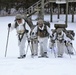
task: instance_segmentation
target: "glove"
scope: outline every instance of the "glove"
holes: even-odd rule
[[[67,41],[65,39],[64,42],[65,46],[67,46]]]
[[[8,25],[9,29],[11,27],[11,23],[9,23]]]
[[[34,32],[31,34],[34,35]]]
[[[30,38],[28,38],[28,43],[30,43]]]
[[[25,32],[28,33],[29,32],[26,28]]]
[[[30,43],[30,40],[28,40],[28,43]]]
[[[52,36],[49,37],[52,38]]]
[[[64,42],[66,45],[66,40]]]
[[[51,40],[52,43],[55,43],[55,40]]]
[[[52,34],[52,37],[54,37],[54,34]]]

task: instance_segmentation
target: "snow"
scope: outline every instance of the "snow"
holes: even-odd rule
[[[50,57],[48,58],[40,58],[34,57],[36,58],[31,58],[30,53],[30,49],[28,50],[27,57],[23,59],[17,59],[17,58],[19,55],[19,51],[17,43],[17,37],[16,32],[15,30],[11,32],[10,33],[8,45],[7,52],[7,56],[5,57],[6,42],[7,40],[8,26],[7,28],[8,23],[13,23],[15,17],[13,16],[9,16],[5,17],[0,17],[0,75],[76,75],[76,69],[75,71],[76,65],[76,55],[71,56],[71,59],[69,55],[64,54],[64,57],[62,58],[55,58],[53,53],[52,56],[50,52]],[[71,17],[69,20],[68,27],[67,29],[70,29],[75,31],[76,33],[76,22],[72,23],[70,22],[71,20],[70,21]],[[55,22],[51,23],[51,28],[54,28],[54,26],[53,26],[57,19],[55,18],[54,17],[54,21]],[[49,16],[45,16],[45,20],[49,21],[49,17],[48,19]],[[76,43],[76,39],[73,42],[74,48],[76,49],[75,45]],[[63,21],[64,23],[64,21],[63,17],[60,17],[61,22]],[[33,18],[36,18],[36,16],[33,16]],[[26,46],[27,48],[27,43]],[[34,23],[36,23],[35,21]],[[76,36],[74,37],[76,38]]]

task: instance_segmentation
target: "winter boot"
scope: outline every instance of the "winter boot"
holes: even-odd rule
[[[21,56],[17,58],[20,59],[21,59],[26,57],[26,53],[25,55],[21,55]]]
[[[47,53],[48,52],[44,52],[43,55],[39,56],[38,58],[39,58],[43,57],[48,58]]]
[[[68,54],[73,55],[75,54],[72,52],[68,52]]]
[[[57,58],[62,58],[64,56],[61,54],[57,56],[59,57]]]
[[[37,57],[40,58],[45,57],[42,55],[40,56]]]
[[[44,52],[43,56],[47,58],[48,58],[47,53],[48,52]]]

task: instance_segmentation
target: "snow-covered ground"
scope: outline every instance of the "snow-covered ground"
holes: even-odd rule
[[[8,29],[7,27],[8,23],[12,23],[14,21],[15,17],[13,16],[8,17],[8,16],[6,17],[0,17],[0,75],[76,75],[76,69],[75,71],[76,65],[76,55],[69,57],[69,55],[64,54],[64,57],[62,58],[55,58],[54,55],[51,55],[50,58],[40,58],[40,59],[36,57],[35,58],[31,58],[30,53],[30,48],[27,54],[27,57],[24,59],[17,59],[18,55],[19,57],[19,52],[17,42],[17,37],[16,32],[15,30],[10,33],[8,45],[7,51],[7,55],[5,58],[5,51],[6,47],[7,35]],[[69,22],[68,25],[68,28],[66,29],[70,29],[75,31],[76,33],[76,23],[73,23]],[[55,22],[51,23],[51,28],[54,28],[54,23],[56,23],[56,16],[54,16],[54,21]],[[45,20],[49,21],[49,16],[45,16]],[[76,49],[75,45],[76,43],[76,39],[73,42],[74,48]],[[61,15],[61,22],[65,20],[63,18]],[[37,17],[35,16],[31,17],[35,19]],[[70,18],[71,19],[69,15],[69,20],[69,21],[71,21]],[[35,24],[36,24],[36,22],[32,22]],[[74,37],[76,38],[76,36]],[[27,44],[26,45],[27,47]]]

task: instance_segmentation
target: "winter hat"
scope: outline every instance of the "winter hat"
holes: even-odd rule
[[[44,23],[42,19],[39,19],[38,22],[38,24],[43,24]]]
[[[58,34],[61,33],[62,33],[62,29],[60,28],[59,28],[56,30]]]
[[[22,19],[23,18],[21,14],[17,14],[15,18],[15,20]]]

